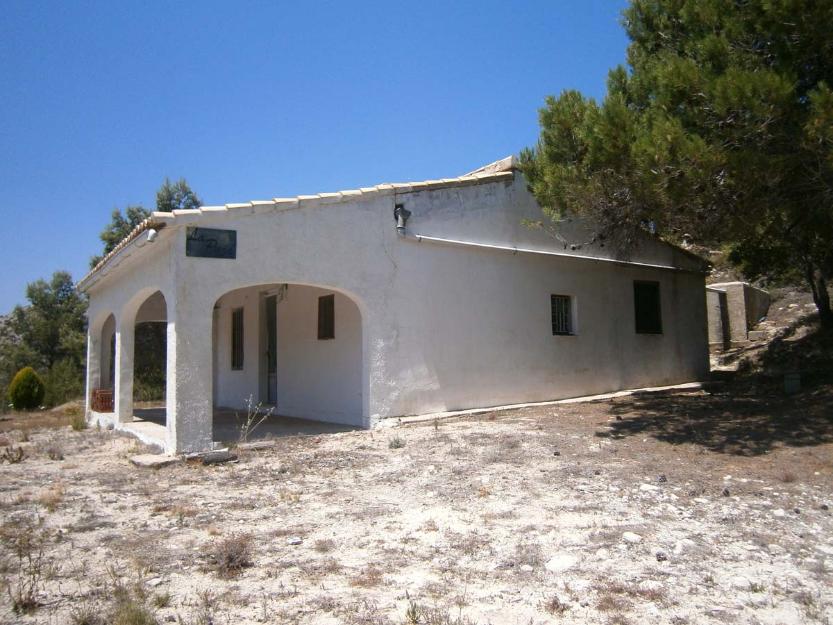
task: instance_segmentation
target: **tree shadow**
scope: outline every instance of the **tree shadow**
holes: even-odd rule
[[[763,454],[780,445],[799,447],[833,442],[833,333],[812,329],[799,338],[788,340],[795,332],[781,340],[774,341],[761,357],[759,367],[750,372],[717,374],[699,391],[670,391],[654,393],[638,393],[612,402],[610,412],[617,418],[605,430],[596,432],[597,437],[617,439],[635,435],[648,436],[673,444],[694,443],[719,453],[752,456]],[[800,372],[803,390],[790,396],[784,392],[783,374],[791,371]]]

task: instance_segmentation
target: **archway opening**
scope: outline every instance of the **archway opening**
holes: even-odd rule
[[[145,300],[137,310],[134,329],[133,397],[135,414],[139,419],[156,422],[163,425],[167,423],[165,404],[167,376],[167,303],[161,291],[156,291]]]
[[[98,345],[98,379],[92,379],[92,386],[90,399],[92,411],[102,413],[114,413],[115,360],[116,336],[116,322],[113,314],[109,314],[99,330]]]
[[[362,319],[359,307],[351,297],[340,291],[312,285],[272,283],[245,287],[228,292],[218,299],[213,309],[213,377],[214,439],[234,444],[242,439],[316,432],[340,431],[364,427],[364,393]],[[260,423],[252,432],[246,429],[255,423]]]

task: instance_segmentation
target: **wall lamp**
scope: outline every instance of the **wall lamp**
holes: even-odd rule
[[[411,212],[404,208],[404,204],[396,204],[394,210],[394,215],[396,222],[396,229],[398,234],[404,236],[407,220],[411,216]]]

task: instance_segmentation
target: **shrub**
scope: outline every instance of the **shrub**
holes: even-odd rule
[[[4,580],[13,612],[18,614],[34,612],[39,606],[38,597],[42,588],[44,577],[50,567],[50,563],[46,556],[46,546],[51,536],[47,531],[40,528],[31,520],[24,520],[20,522],[13,522],[0,528],[0,539],[9,554],[9,560],[6,565],[11,576]]]
[[[88,425],[85,418],[83,414],[76,414],[72,415],[70,423],[71,426],[74,431],[81,431],[86,429]]]
[[[31,367],[23,367],[14,377],[9,387],[9,397],[13,406],[17,410],[30,410],[39,407],[44,398],[45,390],[43,381]]]
[[[157,621],[152,612],[144,605],[136,599],[131,598],[118,602],[111,616],[110,621],[113,625],[157,625]]]
[[[251,535],[241,534],[232,536],[211,544],[208,556],[213,562],[217,573],[222,577],[228,578],[237,575],[242,569],[252,565],[252,556]]]
[[[83,395],[84,389],[83,371],[71,360],[65,359],[55,363],[46,374],[44,378],[45,388],[44,403],[48,406],[57,406]]]

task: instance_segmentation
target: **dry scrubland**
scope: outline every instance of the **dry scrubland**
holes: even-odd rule
[[[717,389],[638,396],[597,403],[549,406],[390,429],[277,440],[273,448],[243,453],[237,463],[218,465],[180,464],[156,470],[134,468],[127,459],[138,450],[134,442],[107,432],[48,429],[5,432],[6,443],[28,438],[22,462],[2,464],[2,575],[7,584],[0,605],[6,623],[351,623],[829,623],[833,618],[833,518],[830,513],[833,466],[828,387],[791,399],[757,390],[727,392]],[[35,603],[27,613],[14,613],[12,601]],[[757,433],[750,437],[735,408]]]
[[[278,439],[269,449],[242,451],[238,462],[218,465],[182,463],[155,470],[135,468],[127,459],[142,450],[134,441],[109,432],[72,430],[73,415],[54,412],[0,418],[0,624],[105,625],[288,623],[405,624],[668,623],[833,623],[833,337],[822,338],[803,314],[811,308],[805,295],[787,294],[771,308],[767,341],[730,352],[716,360],[716,378],[704,389],[640,395],[593,403],[545,406],[369,431]],[[798,367],[807,389],[796,396],[783,395],[780,376]]]

